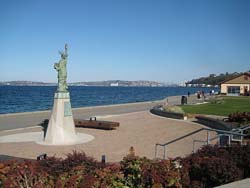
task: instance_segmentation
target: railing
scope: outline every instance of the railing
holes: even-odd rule
[[[230,142],[232,135],[240,136],[242,140],[242,138],[246,135],[241,132],[227,131],[216,129],[206,128],[202,128],[187,134],[175,139],[163,144],[157,143],[155,146],[155,158],[157,158],[158,148],[158,147],[162,147],[164,148],[163,159],[166,159],[167,157],[167,146],[178,141],[195,134],[200,132],[203,131],[207,131],[207,137],[206,141],[196,140],[195,140],[194,144],[195,142],[199,142],[206,143],[208,145],[214,138],[210,138],[210,132],[216,132],[219,136],[219,140],[221,136],[228,136],[229,138],[229,143],[228,143],[230,146]],[[195,147],[193,143],[193,153],[194,151]],[[247,129],[250,129],[250,125],[249,128]]]
[[[250,128],[250,124],[248,125],[246,125],[242,127],[236,129],[232,129],[233,132],[237,132],[243,134],[244,134],[245,129],[246,130],[249,130]],[[232,141],[241,141],[241,143],[243,139],[241,138],[243,137],[237,138],[236,136],[236,139],[233,135],[232,137]]]
[[[210,138],[210,142],[214,140],[218,139],[218,143],[220,146],[221,142],[220,144],[221,137],[228,137],[228,143],[226,144],[230,145],[231,143],[231,141],[236,142],[240,142],[241,145],[243,142],[243,136],[241,136],[233,134],[218,134],[218,135],[212,138]],[[232,129],[231,132],[237,133],[244,134],[244,136],[248,136],[247,135],[243,133],[245,132],[243,131],[248,130],[250,129],[250,124],[248,125],[246,125],[242,127],[236,129]],[[195,150],[195,143],[199,142],[202,143],[206,143],[206,141],[200,140],[193,140],[193,151],[192,151],[194,154]]]

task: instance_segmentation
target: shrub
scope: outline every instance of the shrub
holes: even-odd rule
[[[39,162],[45,171],[49,171],[54,178],[56,188],[76,187],[93,188],[107,188],[105,187],[113,188],[117,187],[118,188],[124,186],[123,182],[123,176],[120,171],[120,165],[114,164],[103,164],[97,161],[90,157],[87,157],[84,152],[79,152],[73,151],[73,153],[67,155],[66,159],[60,159],[53,157],[48,158],[45,160]]]
[[[50,188],[54,187],[54,184],[52,180],[50,175],[46,172],[41,170],[39,167],[37,162],[29,160],[30,161],[26,161],[19,163],[15,162],[11,165],[10,165],[8,170],[4,175],[2,179],[3,183],[3,187],[7,188],[11,187],[15,187],[30,188],[30,187],[35,188]]]
[[[234,112],[236,113],[229,114],[228,119],[230,122],[236,122],[242,124],[246,124],[250,122],[250,112]]]
[[[213,146],[206,146],[199,150],[198,149],[197,153],[193,155],[197,155],[205,157],[209,157],[216,156],[214,157],[224,158],[227,160],[232,160],[235,164],[242,172],[243,178],[246,178],[250,177],[250,145],[232,145],[230,146],[225,147]]]
[[[121,169],[124,175],[124,177],[125,185],[126,185],[132,188],[140,188],[141,186],[141,175],[142,177],[141,165],[143,161],[143,159],[138,157],[134,155],[129,155],[125,157],[124,158],[121,162]]]
[[[179,171],[179,167],[176,165],[175,161],[169,160],[151,160],[144,158],[140,158],[136,156],[132,155],[127,155],[129,156],[125,157],[121,163],[122,168],[121,169],[124,175],[125,185],[126,185],[132,188],[161,188],[174,187],[176,188],[181,187],[180,180],[181,180],[181,176]]]
[[[66,159],[51,157],[41,161],[35,161],[29,160],[21,162],[13,161],[8,161],[0,163],[0,187],[21,187],[26,188],[31,187],[38,188],[42,187],[49,188],[64,188],[68,187],[75,188],[81,187],[88,188],[176,188],[180,187],[187,188],[205,188],[212,187],[231,182],[243,178],[250,177],[250,145],[242,146],[236,145],[227,147],[211,146],[206,146],[199,150],[195,153],[184,158],[179,158],[167,160],[152,160],[135,156],[134,151],[124,158],[120,163],[108,164],[103,164],[93,159],[88,157],[82,152],[75,152],[67,155]]]
[[[221,158],[227,158],[225,159],[231,158],[229,153],[226,148],[230,147],[232,146],[222,147],[221,147],[217,145],[213,146],[211,145],[208,145],[204,146],[195,153],[196,154],[190,155],[192,156],[209,157],[213,157],[213,156]]]
[[[233,145],[233,146],[225,148],[229,154],[230,156],[237,166],[237,167],[243,171],[243,178],[249,178],[250,176],[250,145]]]
[[[84,180],[84,178],[85,170],[83,166],[76,166],[78,167],[74,167],[70,170],[66,172],[61,173],[55,180],[56,183],[55,184],[56,186],[54,187],[59,188],[68,188],[66,187],[76,188],[81,186]]]
[[[105,167],[106,168],[96,170],[95,175],[95,176],[97,179],[97,180],[92,187],[95,188],[129,188],[126,184],[123,174],[121,170],[121,166],[118,164],[113,164]]]
[[[60,158],[52,157],[48,157],[47,159],[39,161],[39,165],[43,168],[43,170],[48,172],[48,173],[56,178],[62,173],[67,172],[68,172],[73,168],[79,166],[84,166],[86,173],[90,173],[94,171],[97,168],[101,167],[102,163],[98,162],[89,156],[88,158],[84,152],[79,152],[73,151],[72,154],[67,154],[67,156],[64,160]]]
[[[11,165],[14,165],[15,163],[15,161],[4,161],[6,162],[1,162],[0,165],[0,187],[4,186],[3,185],[3,181],[5,181],[7,177],[8,172],[11,170]]]
[[[44,160],[39,161],[37,162],[42,170],[48,172],[51,176],[55,178],[55,179],[58,178],[59,175],[68,170],[68,168],[64,166],[62,162],[64,160],[61,158],[57,158],[53,156],[54,157],[48,157]]]
[[[201,185],[205,187],[212,187],[231,182],[240,179],[241,175],[240,171],[236,166],[232,160],[227,160],[224,158],[214,157],[207,157],[193,156],[190,162],[189,177],[190,175],[191,184],[195,182],[200,182],[200,186]]]
[[[83,152],[72,151],[74,152],[67,154],[67,158],[63,161],[63,165],[69,169],[76,166],[82,165],[84,166],[87,173],[89,173],[93,171],[97,168],[99,168],[104,167],[102,163],[96,161],[94,158],[86,156],[87,155]]]
[[[237,163],[235,159],[237,159],[241,156],[238,155],[233,158],[230,151],[230,147],[209,146],[205,146],[199,150],[194,154],[182,159],[182,163],[184,175],[188,170],[189,178],[183,179],[186,176],[182,176],[182,183],[184,187],[189,187],[191,184],[191,187],[212,187],[238,180],[242,178],[243,171]]]
[[[176,188],[181,187],[180,181],[181,177],[179,170],[179,169],[174,162],[175,161],[169,160],[162,160],[158,161],[153,161],[147,162],[142,164],[142,184],[144,188],[158,187],[161,188],[174,187]]]

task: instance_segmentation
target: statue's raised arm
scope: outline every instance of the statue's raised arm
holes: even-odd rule
[[[65,47],[65,56],[68,57],[68,51],[67,53],[68,49],[68,44],[66,42]]]

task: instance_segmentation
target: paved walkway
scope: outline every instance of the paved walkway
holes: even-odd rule
[[[118,105],[102,106],[93,107],[77,108],[73,109],[73,112],[74,118],[81,119],[88,119],[92,116],[103,116],[110,115],[127,113],[132,112],[149,110],[149,109],[158,104],[162,102],[160,101],[155,101],[153,102],[135,103]],[[36,112],[21,113],[9,114],[4,114],[0,115],[0,131],[4,130],[8,130],[12,129],[29,127],[38,125],[45,119],[49,119],[51,111],[40,111]]]
[[[101,155],[107,155],[107,161],[120,161],[127,154],[130,147],[134,147],[137,155],[141,156],[145,156],[149,158],[154,158],[155,154],[155,143],[164,143],[171,140],[188,133],[201,128],[201,125],[186,121],[174,120],[152,115],[149,111],[153,106],[166,103],[167,100],[169,105],[180,104],[181,96],[174,96],[167,99],[159,101],[148,102],[106,106],[90,107],[74,109],[73,108],[74,118],[78,118],[87,119],[92,116],[97,116],[97,118],[101,120],[116,121],[120,123],[120,126],[117,130],[107,131],[95,129],[77,128],[77,132],[93,135],[95,138],[92,142],[71,146],[47,146],[39,145],[34,142],[10,143],[0,143],[0,155],[7,155],[24,158],[30,158],[34,159],[42,153],[46,153],[51,156],[55,155],[59,157],[63,157],[68,153],[74,150],[83,151],[97,159],[100,159]],[[42,112],[21,113],[13,114],[8,114],[0,115],[0,136],[29,132],[37,132],[42,131],[42,127],[38,126],[44,119],[48,119],[50,115],[50,111],[44,111]],[[173,157],[182,156],[191,153],[193,146],[193,139],[206,139],[206,132],[202,132],[187,138],[170,145],[167,150],[168,156]],[[187,99],[189,103],[193,103],[197,100],[195,96],[193,96]],[[163,148],[159,148],[158,157],[163,157]],[[199,144],[195,145],[198,149]]]
[[[164,100],[148,102],[134,103],[115,105],[100,106],[92,107],[77,108],[73,109],[73,112],[74,118],[81,119],[89,119],[89,117],[94,116],[102,116],[127,113],[142,111],[146,111],[150,110],[153,106],[160,104],[165,104],[167,100],[170,105],[180,104],[181,98],[181,96],[172,96]],[[50,117],[50,112],[52,111],[39,111],[37,112],[20,113],[6,114],[0,114],[0,131],[21,128],[29,127],[38,125],[45,119],[49,119]],[[188,98],[188,103],[191,103],[198,102],[195,96],[192,96]]]
[[[140,112],[136,112],[111,116],[101,118],[104,120],[120,122],[120,126],[117,130],[107,131],[95,129],[78,128],[77,132],[93,135],[95,139],[87,143],[71,146],[49,146],[39,145],[33,142],[13,143],[4,143],[0,144],[0,155],[8,155],[17,157],[30,158],[35,159],[40,153],[46,153],[50,156],[56,155],[58,157],[63,157],[68,153],[74,150],[83,151],[88,155],[100,160],[101,155],[106,155],[108,161],[120,161],[123,157],[127,155],[130,147],[133,146],[137,155],[141,156],[145,156],[149,158],[154,158],[155,150],[155,143],[164,143],[185,134],[201,128],[201,125],[200,125],[186,121],[174,120],[153,115],[147,111],[142,111]],[[193,145],[193,139],[206,139],[206,132],[202,132],[187,138],[173,144],[168,148],[168,156],[171,157],[183,156],[187,154],[191,153]],[[41,127],[34,128],[28,128],[20,130],[6,131],[1,131],[0,135],[6,135],[32,131],[41,131]],[[159,149],[159,157],[163,156],[163,149]]]
[[[249,188],[250,186],[250,178],[249,178],[242,180],[231,183],[216,187],[217,188]]]

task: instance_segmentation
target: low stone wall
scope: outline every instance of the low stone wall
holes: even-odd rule
[[[151,113],[157,115],[164,117],[176,119],[184,119],[184,114],[172,112],[168,112],[161,110],[158,108],[154,108],[150,110]]]
[[[196,118],[198,123],[202,124],[210,128],[223,130],[228,131],[229,131],[233,128],[235,128],[230,124],[229,124],[221,120],[209,117],[199,115],[194,118]]]

